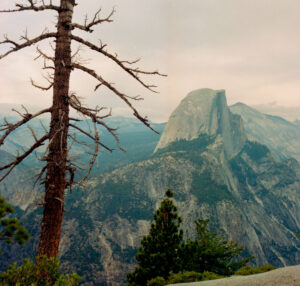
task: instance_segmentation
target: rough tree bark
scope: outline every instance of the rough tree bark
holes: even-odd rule
[[[73,10],[73,5],[71,0],[61,0],[61,7],[62,11],[59,14],[58,19],[54,66],[55,68],[53,88],[53,101],[50,126],[50,138],[53,138],[49,144],[49,153],[47,157],[47,170],[45,182],[45,188],[44,213],[41,228],[41,232],[38,250],[38,255],[46,255],[49,257],[56,257],[58,254],[62,220],[64,208],[64,192],[66,185],[66,177],[65,177],[67,162],[68,140],[67,140],[69,121],[69,87],[71,68],[71,34]]]
[[[164,76],[157,71],[151,72],[143,71],[134,65],[140,60],[132,61],[120,60],[117,55],[108,52],[105,44],[96,45],[73,34],[72,31],[78,29],[89,33],[93,32],[92,28],[99,24],[106,22],[112,22],[111,16],[115,13],[114,9],[105,19],[99,16],[101,9],[97,11],[90,22],[86,19],[83,25],[72,22],[73,10],[76,5],[75,0],[60,0],[60,6],[53,5],[51,0],[47,4],[45,0],[26,0],[28,5],[16,3],[14,9],[0,10],[0,12],[9,13],[28,11],[40,12],[46,10],[52,10],[58,13],[56,32],[46,32],[30,40],[27,33],[20,38],[24,41],[19,43],[5,37],[1,44],[8,44],[12,46],[7,52],[0,56],[0,60],[10,54],[26,48],[46,39],[54,38],[56,43],[54,56],[49,56],[37,47],[38,56],[44,59],[43,69],[54,70],[53,74],[48,79],[50,85],[46,87],[41,86],[32,81],[32,85],[42,90],[48,90],[53,88],[53,103],[51,107],[42,110],[34,114],[29,113],[26,108],[24,113],[16,112],[23,118],[18,122],[13,124],[5,120],[0,127],[0,146],[4,143],[7,137],[16,129],[43,114],[47,113],[51,115],[49,130],[41,138],[37,138],[34,130],[30,128],[35,143],[21,154],[17,155],[14,161],[0,167],[1,174],[0,182],[8,176],[15,167],[40,146],[47,144],[45,153],[40,159],[46,162],[39,175],[40,182],[45,185],[44,212],[41,227],[41,234],[38,249],[38,255],[45,255],[50,258],[58,256],[61,229],[64,207],[64,195],[67,187],[71,188],[74,183],[74,174],[77,166],[69,160],[68,155],[71,140],[76,140],[69,132],[70,127],[94,140],[95,145],[94,153],[91,159],[86,175],[82,178],[81,182],[86,180],[92,168],[98,153],[99,146],[107,150],[112,151],[110,147],[103,144],[99,139],[97,126],[102,126],[113,136],[121,149],[115,129],[108,126],[104,121],[112,113],[102,114],[104,108],[92,108],[84,107],[77,96],[69,91],[70,76],[73,69],[77,69],[88,74],[98,81],[95,91],[102,86],[106,87],[126,103],[133,112],[133,115],[148,127],[152,129],[146,117],[141,116],[131,102],[142,98],[135,96],[130,96],[120,91],[100,75],[76,61],[71,49],[71,42],[75,41],[110,59],[139,83],[149,90],[155,92],[155,86],[146,84],[140,75],[157,75]],[[77,119],[73,119],[75,123],[70,123],[71,119],[69,115],[70,107],[92,121],[94,125],[94,136],[76,125]]]

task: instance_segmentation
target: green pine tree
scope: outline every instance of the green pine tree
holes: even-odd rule
[[[22,226],[21,225],[17,218],[4,218],[15,211],[14,210],[10,205],[5,202],[7,201],[3,198],[5,197],[0,196],[0,240],[4,241],[7,243],[17,242],[18,244],[22,245],[24,242],[29,240],[30,236],[26,229]]]
[[[158,210],[154,214],[153,221],[152,221],[149,234],[143,237],[139,250],[136,256],[136,258],[138,265],[133,272],[127,275],[127,285],[134,286],[146,286],[148,281],[155,277],[160,276],[166,279],[170,274],[180,271],[181,266],[180,251],[182,242],[183,234],[182,230],[179,229],[181,220],[177,213],[177,209],[172,200],[173,194],[170,190],[166,190],[166,198],[162,201]]]
[[[190,271],[202,272],[206,271],[213,272],[222,275],[230,275],[242,267],[254,257],[243,258],[239,258],[239,254],[242,252],[243,248],[238,246],[237,243],[230,241],[226,241],[216,234],[209,231],[208,224],[209,220],[205,219],[199,219],[195,221],[197,236],[195,240],[187,240],[187,241],[183,248],[183,271]]]

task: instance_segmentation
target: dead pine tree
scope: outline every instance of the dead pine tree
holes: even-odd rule
[[[148,127],[153,130],[145,116],[141,116],[137,109],[131,103],[142,98],[125,94],[119,90],[95,71],[78,62],[71,50],[71,43],[76,42],[111,60],[140,84],[150,91],[156,92],[153,85],[147,84],[140,76],[151,75],[165,76],[157,71],[150,72],[139,69],[136,65],[138,61],[128,61],[119,59],[118,55],[109,52],[106,45],[100,41],[99,45],[95,44],[75,35],[77,29],[92,34],[94,27],[100,24],[112,22],[112,17],[115,12],[114,8],[108,16],[104,17],[100,15],[101,9],[97,11],[91,21],[86,18],[83,24],[74,23],[72,19],[74,9],[77,5],[76,0],[60,0],[60,4],[54,5],[52,0],[24,0],[23,3],[16,3],[14,8],[0,11],[4,13],[32,12],[40,12],[51,10],[57,12],[57,23],[54,32],[45,31],[35,38],[29,38],[26,32],[19,42],[15,41],[6,36],[0,44],[9,45],[6,53],[0,55],[0,59],[45,40],[51,39],[55,42],[54,49],[54,56],[50,56],[37,47],[38,56],[44,59],[43,69],[53,71],[48,79],[49,86],[44,87],[31,81],[32,85],[42,90],[53,89],[53,105],[34,114],[29,113],[25,107],[23,112],[17,112],[23,117],[18,123],[10,123],[6,119],[0,128],[2,132],[0,139],[0,146],[5,143],[8,136],[16,129],[43,114],[51,115],[49,130],[40,139],[32,128],[31,132],[34,138],[34,142],[30,148],[19,153],[13,161],[0,168],[2,181],[13,169],[38,148],[45,144],[45,153],[40,159],[46,162],[40,173],[41,181],[45,186],[44,211],[41,226],[41,233],[38,248],[38,255],[44,255],[55,258],[58,254],[62,221],[64,209],[64,199],[65,189],[72,188],[76,166],[68,157],[71,141],[76,139],[71,137],[70,128],[91,138],[95,145],[93,154],[86,174],[81,181],[85,181],[92,168],[98,153],[99,146],[112,152],[110,147],[105,145],[101,142],[98,134],[97,127],[102,126],[114,137],[120,148],[119,140],[116,133],[116,129],[111,128],[103,120],[111,115],[110,111],[104,115],[105,108],[91,108],[83,106],[76,95],[70,93],[70,74],[76,69],[88,74],[99,82],[95,88],[104,87],[111,91],[128,105],[135,117]],[[79,127],[77,123],[78,119],[70,117],[70,109],[74,109],[78,113],[91,120],[94,125],[94,134]]]

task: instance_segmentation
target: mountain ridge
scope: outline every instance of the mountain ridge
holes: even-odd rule
[[[206,89],[199,89],[191,92],[181,101],[179,105],[172,113],[156,148],[154,152],[160,149],[167,147],[170,143],[183,139],[189,141],[197,138],[201,134],[212,135],[219,135],[223,138],[226,154],[231,157],[238,153],[246,139],[240,117],[231,113],[227,105],[225,90],[215,90],[204,88]]]
[[[295,158],[300,162],[300,125],[298,125],[282,118],[281,117],[262,113],[242,103],[238,103],[229,107],[232,112],[241,116],[245,130],[248,135],[252,137],[256,140],[268,146],[273,153],[277,159],[281,160],[291,158]]]
[[[256,255],[255,264],[271,263],[280,266],[299,263],[299,241],[294,235],[300,229],[300,164],[294,159],[278,161],[270,149],[263,144],[245,137],[244,141],[239,141],[235,152],[226,151],[226,133],[236,132],[238,138],[244,138],[245,133],[240,116],[231,115],[227,105],[221,102],[222,112],[213,104],[209,105],[214,111],[213,128],[211,133],[203,132],[195,138],[175,140],[143,160],[131,163],[107,172],[95,174],[87,183],[84,188],[74,188],[72,195],[66,194],[66,210],[61,238],[60,257],[64,270],[68,267],[83,276],[83,285],[124,285],[126,273],[132,270],[136,263],[134,258],[142,236],[147,233],[153,212],[163,198],[166,188],[173,188],[175,203],[184,223],[183,227],[186,237],[194,235],[194,221],[198,218],[209,218],[211,229],[221,234],[223,238],[236,241],[246,249],[244,255]],[[38,238],[38,228],[41,209],[31,206],[25,211],[22,220],[33,229],[33,240],[18,253],[13,249],[11,257],[0,265],[3,268],[18,257],[31,255]],[[218,115],[226,114],[228,126],[218,133]],[[3,255],[10,253],[10,248],[5,248]]]

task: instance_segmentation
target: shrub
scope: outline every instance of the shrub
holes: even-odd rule
[[[167,281],[162,277],[158,277],[154,278],[147,282],[147,286],[163,286],[167,284]]]
[[[37,257],[38,263],[34,264],[33,262],[26,258],[24,260],[24,264],[18,267],[16,263],[10,265],[7,271],[0,274],[0,285],[15,286],[15,285],[34,286],[48,286],[52,285],[61,286],[69,286],[78,285],[81,279],[76,273],[68,274],[62,274],[58,272],[59,264],[58,259],[53,258],[47,259],[49,258],[42,256],[44,257]]]
[[[168,283],[174,283],[193,282],[208,280],[211,280],[223,278],[224,276],[219,275],[211,272],[206,271],[202,273],[192,271],[190,272],[186,272],[174,274],[171,275],[168,280]]]
[[[241,268],[241,269],[236,272],[235,271],[235,275],[249,275],[262,273],[270,271],[276,269],[276,267],[268,264],[269,265],[265,265],[258,267],[245,266]]]
[[[209,280],[213,280],[222,278],[225,277],[211,272],[206,271],[202,273],[191,271],[192,272],[175,273],[170,275],[168,279],[169,280],[166,280],[162,277],[158,277],[154,278],[147,282],[147,286],[163,286],[169,284],[181,283],[192,282],[202,281]]]
[[[204,271],[202,274],[202,280],[200,281],[211,280],[220,279],[226,277],[212,272]]]
[[[254,257],[242,258],[239,256],[243,249],[244,248],[238,246],[236,242],[224,240],[214,232],[210,232],[208,225],[209,220],[205,219],[198,219],[196,222],[196,230],[197,236],[195,240],[188,239],[183,248],[182,263],[182,270],[187,271],[194,271],[200,273],[207,271],[227,276],[233,274]]]
[[[192,271],[194,272],[188,272],[172,274],[169,278],[168,281],[170,283],[190,282],[201,281],[202,275],[203,274],[199,273]]]

